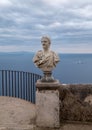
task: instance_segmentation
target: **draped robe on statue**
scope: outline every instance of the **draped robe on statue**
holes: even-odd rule
[[[33,60],[36,66],[44,71],[50,71],[55,67],[56,67],[57,62],[59,62],[59,58],[57,54],[55,52],[51,51],[49,51],[46,55],[41,49],[40,52],[39,50],[35,56],[34,56]]]

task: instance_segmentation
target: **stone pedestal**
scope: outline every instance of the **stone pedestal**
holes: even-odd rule
[[[37,117],[36,122],[37,126],[41,127],[45,127],[56,128],[60,127],[59,112],[59,93],[58,89],[60,85],[58,80],[54,81],[56,82],[49,83],[41,82],[39,79],[36,84],[37,89],[36,94],[36,101],[37,113]]]

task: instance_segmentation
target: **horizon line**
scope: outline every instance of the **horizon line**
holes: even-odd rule
[[[4,51],[0,52],[1,53],[36,53],[38,51],[5,51],[7,52]],[[86,53],[82,52],[74,52],[76,53],[72,52],[57,52],[55,53],[62,54],[92,54],[92,52],[84,52]]]

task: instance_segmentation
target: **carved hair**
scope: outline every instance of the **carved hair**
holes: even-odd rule
[[[48,43],[51,44],[51,39],[47,36],[42,36],[41,40],[45,38],[46,39],[50,42]]]

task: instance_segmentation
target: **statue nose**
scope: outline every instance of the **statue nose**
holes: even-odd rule
[[[44,46],[45,46],[44,42],[43,45]]]

